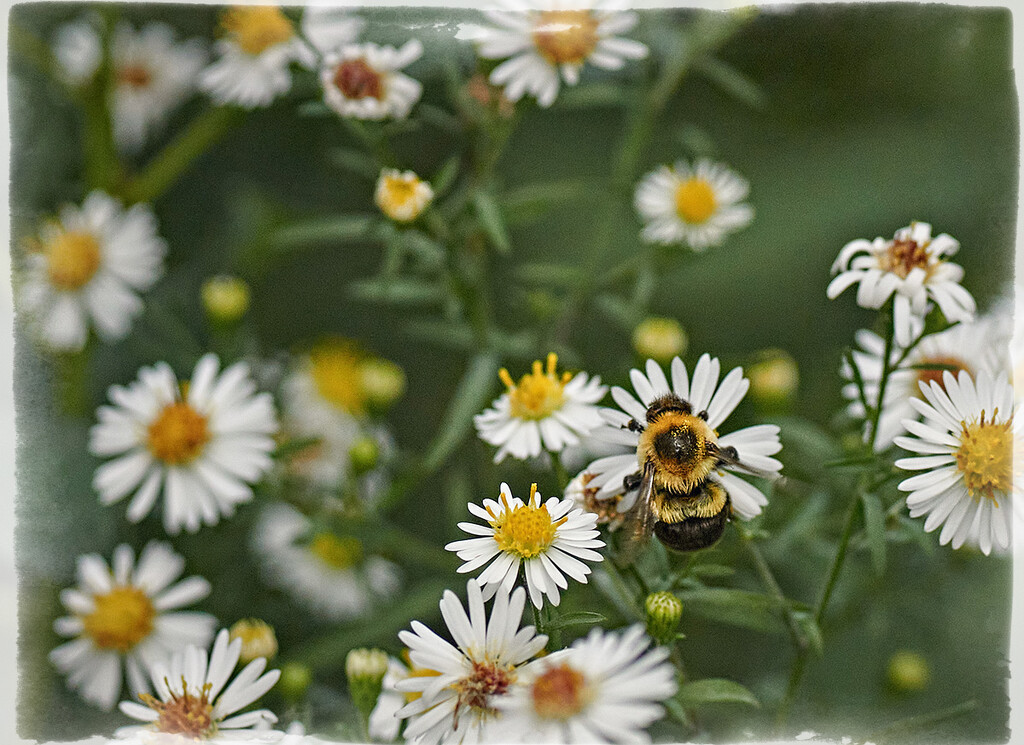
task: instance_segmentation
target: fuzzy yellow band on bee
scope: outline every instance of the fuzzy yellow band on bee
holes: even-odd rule
[[[696,491],[684,496],[680,496],[664,492],[656,493],[654,500],[654,511],[660,521],[667,523],[678,523],[691,518],[708,518],[716,516],[726,508],[727,498],[727,493],[725,489],[715,482],[707,481]]]

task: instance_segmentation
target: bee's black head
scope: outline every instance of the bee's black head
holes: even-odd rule
[[[692,407],[687,401],[674,394],[668,394],[655,399],[649,406],[646,413],[646,419],[648,423],[652,423],[664,414],[672,412],[686,414],[692,414]]]

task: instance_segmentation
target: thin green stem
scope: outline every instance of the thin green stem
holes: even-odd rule
[[[560,457],[560,453],[551,453],[552,467],[561,492],[563,492],[571,479]]]
[[[756,570],[763,584],[771,596],[775,599],[782,611],[787,624],[794,647],[798,652],[802,652],[808,647],[808,643],[802,631],[782,590],[755,540],[750,532],[746,530],[740,530],[740,536],[742,541],[753,561]]]

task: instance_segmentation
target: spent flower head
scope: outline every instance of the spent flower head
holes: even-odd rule
[[[260,619],[254,618],[248,618],[237,621],[229,630],[230,640],[239,639],[243,642],[240,653],[240,662],[247,663],[259,657],[270,659],[276,656],[278,649],[278,644],[275,632],[272,626]]]

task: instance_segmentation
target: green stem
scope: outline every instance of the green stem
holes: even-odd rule
[[[802,631],[782,590],[755,540],[749,531],[741,529],[740,534],[741,539],[752,559],[756,570],[763,584],[782,610],[795,649],[800,653],[807,649],[808,643]]]
[[[122,176],[122,166],[118,158],[113,136],[112,120],[109,109],[109,100],[113,84],[110,54],[110,38],[117,18],[112,15],[115,11],[109,9],[101,15],[105,24],[102,33],[102,63],[90,84],[85,88],[83,101],[84,125],[83,139],[85,180],[89,189],[99,188],[109,192],[114,191]]]
[[[56,368],[58,379],[57,390],[61,410],[66,416],[81,417],[91,414],[86,385],[89,360],[91,356],[92,345],[91,340],[81,351],[72,353],[63,353],[58,356]]]
[[[568,484],[571,479],[562,461],[559,453],[551,453],[552,467],[561,492],[564,492]]]
[[[870,741],[884,741],[895,735],[905,735],[909,732],[922,730],[949,719],[964,715],[979,707],[979,702],[973,699],[942,710],[926,714],[909,717],[898,721],[867,736]]]

